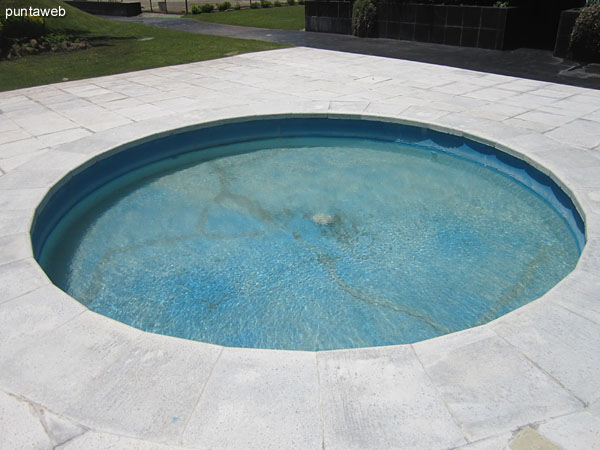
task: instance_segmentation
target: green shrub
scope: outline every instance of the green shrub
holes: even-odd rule
[[[241,9],[241,5],[238,3],[236,3],[233,8],[235,10],[239,10]]]
[[[287,4],[290,6],[293,6],[295,4],[295,0],[287,0]]]
[[[598,3],[582,8],[573,29],[570,40],[570,50],[573,58],[581,61],[600,62],[600,3]]]
[[[201,9],[202,13],[209,13],[213,12],[214,8],[214,5],[206,3],[208,4],[202,4]]]
[[[274,7],[281,7],[282,5],[282,4],[279,0],[275,0],[273,4]]]
[[[4,27],[5,29],[4,21],[1,17],[0,19],[0,58],[2,58],[6,50],[10,46],[9,42],[10,42],[4,35]]]
[[[45,35],[40,38],[41,41],[53,44],[59,43],[63,41],[75,41],[77,40],[76,36],[66,33],[58,32],[54,32]]]
[[[264,8],[268,8],[273,5],[272,4],[271,1],[267,0],[260,0],[261,7]]]
[[[220,11],[224,11],[228,10],[231,6],[231,3],[228,1],[224,1],[226,2],[219,3],[217,6],[218,10]]]
[[[352,35],[363,37],[373,36],[376,28],[376,5],[370,0],[356,0],[353,6],[352,15]]]
[[[12,39],[17,40],[38,38],[46,33],[45,23],[43,18],[35,16],[26,16],[24,17],[12,17],[2,20],[2,30],[1,37],[3,40]]]
[[[201,9],[198,5],[193,5],[191,9],[192,14],[198,15],[196,14],[201,14],[202,10]]]
[[[252,3],[251,2],[250,7],[252,9],[256,9],[260,8],[261,4],[256,1]]]
[[[297,2],[299,5],[303,5],[305,4],[305,0],[297,0]]]

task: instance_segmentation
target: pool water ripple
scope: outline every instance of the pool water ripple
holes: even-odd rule
[[[482,324],[541,296],[575,267],[580,251],[569,223],[539,195],[507,175],[435,148],[418,148],[404,143],[352,138],[301,137],[237,143],[217,148],[208,162],[202,150],[160,161],[110,182],[77,204],[59,223],[47,240],[39,261],[56,284],[91,309],[144,330],[228,346],[307,350],[320,350],[410,343]]]

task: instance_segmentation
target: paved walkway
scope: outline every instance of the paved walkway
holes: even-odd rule
[[[569,450],[600,450],[600,91],[400,60],[298,47],[0,93],[0,449],[53,450],[281,449],[320,450],[345,449],[486,450],[559,447]],[[212,121],[285,114],[336,115],[414,123],[467,136],[521,156],[566,184],[585,216],[588,242],[575,271],[541,298],[487,325],[411,345],[324,352],[298,352],[229,348],[146,333],[94,313],[52,285],[32,257],[29,233],[36,207],[54,184],[78,166],[130,141]]]
[[[491,73],[591,88],[600,89],[600,65],[595,65],[595,73],[578,67],[577,63],[553,57],[551,51],[532,49],[520,49],[509,51],[500,51],[386,39],[369,39],[337,34],[308,32],[289,30],[276,30],[216,24],[155,14],[144,14],[138,17],[118,19],[147,25],[198,33],[239,38],[260,40],[313,48],[333,50],[437,64]]]

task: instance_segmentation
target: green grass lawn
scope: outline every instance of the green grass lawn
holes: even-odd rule
[[[208,13],[204,13],[196,15],[189,14],[184,17],[209,22],[223,24],[275,29],[300,30],[305,28],[304,4],[303,5],[288,6],[253,9],[246,9],[235,11],[229,11]]]
[[[46,23],[48,31],[67,33],[88,38],[92,44],[92,49],[69,52],[44,53],[25,57],[10,61],[0,61],[0,91],[8,90],[62,81],[64,77],[72,80],[205,60],[243,53],[286,47],[276,43],[201,35],[134,24],[101,19],[69,6],[58,0],[30,0],[28,4],[34,7],[54,7],[61,5],[68,11],[65,18],[47,18]],[[4,18],[4,8],[22,6],[22,0],[3,0],[0,12]]]

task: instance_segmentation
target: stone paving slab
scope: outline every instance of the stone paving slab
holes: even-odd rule
[[[17,392],[29,400],[42,405],[55,412],[62,414],[85,390],[87,385],[104,372],[123,355],[142,332],[86,310],[64,324],[45,333],[24,338],[12,347],[12,352],[3,359],[3,368],[0,374],[0,385],[10,392]]]
[[[79,437],[77,437],[63,444],[56,447],[55,450],[189,450],[189,447],[161,444],[128,437],[104,433],[93,432],[89,432]]]
[[[0,238],[0,266],[12,262],[28,258],[30,254],[31,243],[29,233],[22,233],[18,234],[13,234],[2,236]]]
[[[125,435],[133,435],[154,441],[175,442],[183,432],[197,403],[222,348],[214,345],[143,333],[117,360],[91,380],[80,395],[73,400],[65,412],[67,416],[75,417],[88,427]]]
[[[517,434],[510,444],[510,448],[513,450],[530,450],[534,449],[545,450],[561,450],[561,448],[543,436],[531,427],[525,427]]]
[[[47,284],[42,287],[32,290],[28,293],[1,304],[0,309],[0,358],[5,361],[14,354],[16,348],[19,348],[23,340],[35,336],[39,337],[60,326],[87,310],[83,305],[73,301],[67,294],[51,284]]]
[[[3,190],[0,199],[0,235],[11,235],[20,232],[11,226],[11,222],[15,224],[15,220],[8,220],[15,217],[20,220],[22,217],[28,221],[30,215],[30,211],[36,207],[42,200],[47,192],[47,188],[39,188],[37,189],[17,189]],[[7,221],[5,228],[7,229],[3,230],[2,218],[4,217]],[[29,229],[24,229],[23,232],[29,233]]]
[[[295,352],[225,348],[215,367],[182,437],[182,443],[189,447],[200,448],[319,449],[322,445],[319,400],[319,385],[315,352]]]
[[[573,274],[555,287],[556,298],[555,302],[559,304],[568,310],[577,314],[600,325],[600,298],[598,292],[600,292],[600,274],[596,273],[582,272]]]
[[[600,392],[600,379],[595,377],[597,368],[600,364],[600,325],[590,320],[586,316],[573,313],[562,307],[546,302],[543,308],[529,308],[515,312],[508,318],[499,320],[490,326],[498,335],[504,338],[540,367],[585,404],[595,399]],[[572,370],[572,366],[578,366],[577,372]]]
[[[30,404],[4,392],[0,392],[0,448],[7,450],[18,450],[27,449],[46,450],[52,450],[54,445],[32,408]]]
[[[56,448],[80,449],[259,448],[458,448],[475,449],[510,448],[528,427],[562,449],[595,448],[600,407],[598,345],[600,282],[600,127],[593,126],[600,111],[600,91],[399,60],[303,48],[293,48],[0,93],[0,389],[9,397],[1,400],[0,429],[31,430],[30,436],[44,448],[40,425]],[[587,244],[576,270],[542,298],[488,325],[413,345],[318,353],[265,351],[223,348],[145,333],[93,313],[52,285],[33,259],[27,237],[35,209],[55,182],[81,164],[88,164],[136,140],[147,140],[175,129],[221,123],[242,118],[287,116],[349,117],[417,124],[489,143],[544,170],[569,192],[586,219]],[[11,438],[10,445],[27,448],[26,436]]]
[[[324,448],[337,449],[359,448],[364,449],[444,449],[456,447],[465,442],[463,434],[410,346],[387,347],[318,353],[324,427]]]
[[[585,411],[552,420],[540,425],[539,432],[566,450],[596,450],[600,449],[600,416]]]
[[[15,261],[0,266],[0,286],[2,286],[2,290],[0,293],[0,305],[5,302],[32,291],[40,287],[50,283],[43,271],[37,264],[33,258],[29,257]]]
[[[473,441],[516,428],[521,425],[580,410],[584,404],[571,395],[557,382],[540,369],[514,347],[499,337],[488,327],[480,327],[446,336],[442,339],[435,339],[414,344],[415,351],[449,409],[469,440]]]
[[[484,439],[458,448],[461,450],[510,450],[509,444],[513,437],[512,433],[504,433],[502,435]]]

